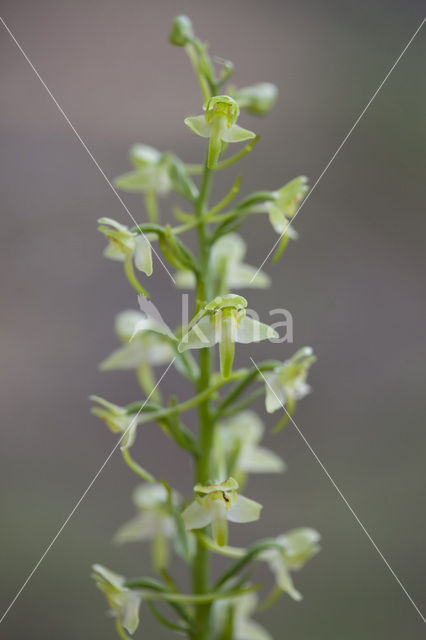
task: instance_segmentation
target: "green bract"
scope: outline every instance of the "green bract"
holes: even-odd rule
[[[237,103],[228,95],[213,97],[208,101],[205,110],[205,114],[193,117],[189,117],[185,118],[185,124],[197,135],[210,139],[208,161],[208,167],[212,169],[214,168],[222,151],[223,143],[230,143],[246,141],[255,137],[254,133],[235,124],[239,114],[239,108]]]
[[[267,630],[251,617],[269,607],[283,592],[300,601],[301,597],[291,576],[319,551],[319,533],[306,527],[253,541],[247,547],[227,545],[229,523],[247,523],[259,520],[262,504],[242,495],[253,474],[283,472],[286,466],[273,445],[263,446],[264,422],[250,407],[256,399],[265,396],[267,414],[284,407],[284,413],[273,431],[278,432],[291,417],[297,402],[310,391],[306,377],[315,358],[310,348],[301,349],[291,357],[274,328],[261,322],[239,291],[245,288],[264,289],[272,284],[269,275],[245,262],[247,246],[239,232],[249,215],[254,224],[266,213],[280,240],[274,259],[280,256],[289,238],[297,235],[289,226],[308,190],[306,177],[300,176],[276,191],[254,189],[239,174],[226,184],[220,200],[212,202],[213,182],[222,171],[242,160],[256,147],[260,137],[238,125],[240,109],[259,116],[269,113],[279,94],[274,84],[262,82],[243,87],[225,86],[234,68],[228,59],[210,56],[208,45],[196,36],[190,18],[179,14],[173,22],[168,40],[188,55],[201,90],[202,115],[185,118],[185,124],[197,135],[206,139],[202,164],[184,161],[171,151],[163,152],[142,143],[130,148],[131,171],[117,178],[114,185],[128,192],[143,193],[144,217],[131,228],[109,218],[100,218],[99,229],[109,240],[104,256],[124,262],[125,275],[138,296],[139,310],[128,309],[116,315],[115,328],[119,344],[100,365],[101,370],[121,370],[134,372],[140,387],[135,399],[133,382],[119,390],[131,394],[125,407],[91,395],[96,404],[91,412],[106,422],[116,439],[128,469],[145,482],[133,492],[135,515],[116,530],[115,543],[149,543],[155,578],[141,576],[128,578],[95,564],[93,577],[108,601],[120,640],[128,640],[137,628],[139,609],[142,600],[162,626],[192,640],[273,640]],[[194,297],[183,296],[182,314],[178,308],[178,297],[165,288],[158,308],[138,280],[136,271],[152,275],[152,243],[156,242],[156,255],[177,287],[194,288]],[[255,363],[249,350],[252,367],[234,368],[235,344],[261,343],[266,357]],[[269,566],[275,584],[266,596],[255,579],[259,563]],[[191,585],[186,594],[174,574],[173,552],[186,564]],[[182,473],[179,493],[169,485],[173,468],[194,469],[192,482]],[[181,200],[170,209],[177,223],[165,211],[165,195],[178,194]],[[137,551],[130,574],[137,576],[146,556]],[[274,306],[282,307],[282,281],[270,297]],[[233,154],[226,155],[228,143],[250,141]],[[213,565],[211,554],[220,554],[227,564],[221,569]],[[277,474],[269,486],[275,496],[281,491]],[[139,447],[134,446],[137,427],[143,431]],[[173,311],[164,320],[158,309]],[[258,242],[262,227],[254,232],[254,242]],[[158,442],[149,432],[158,427]],[[219,344],[219,362],[215,357],[215,344]],[[240,201],[236,198],[243,189],[248,190]],[[286,504],[274,505],[287,513]],[[165,263],[172,265],[174,279]],[[263,149],[263,162],[269,153]]]

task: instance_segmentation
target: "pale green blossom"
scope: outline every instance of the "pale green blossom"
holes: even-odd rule
[[[247,288],[257,288],[262,289],[270,286],[270,278],[265,272],[258,270],[254,267],[243,262],[247,247],[245,242],[239,234],[235,233],[229,233],[216,241],[212,248],[210,258],[210,267],[213,278],[220,291],[226,292],[227,290]],[[190,271],[180,271],[175,276],[177,286],[184,288],[194,288],[196,284],[194,274]]]
[[[215,451],[218,468],[222,469],[225,475],[236,475],[238,480],[242,481],[246,473],[278,473],[285,470],[285,464],[276,453],[259,445],[265,429],[263,422],[253,411],[245,410],[226,420],[219,422],[216,429]]]
[[[197,485],[193,488],[197,495],[192,503],[182,512],[182,517],[187,530],[199,529],[211,525],[213,536],[217,544],[221,546],[226,545],[228,533],[227,521],[238,523],[245,523],[254,521],[259,519],[262,505],[237,493],[238,485],[237,481],[229,477],[226,481],[209,485]]]
[[[222,637],[223,632],[226,626],[227,617],[232,608],[233,631],[232,640],[272,640],[270,633],[261,625],[257,622],[251,619],[258,606],[258,596],[252,592],[241,596],[215,602],[213,608],[213,623],[218,632],[218,637]]]
[[[266,115],[274,106],[278,97],[278,90],[275,84],[267,82],[263,82],[240,88],[232,86],[228,88],[229,95],[231,95],[236,101],[240,108],[244,108],[250,113],[254,115]]]
[[[159,195],[167,195],[172,188],[172,181],[170,177],[170,154],[165,154],[152,147],[142,144],[135,144],[130,151],[130,158],[134,167],[134,170],[118,177],[114,181],[115,185],[123,190],[131,192],[144,192],[152,190]]]
[[[202,317],[183,335],[178,346],[179,353],[188,349],[195,349],[211,347],[219,343],[221,370],[223,377],[229,377],[232,367],[236,342],[246,344],[279,337],[277,332],[269,326],[247,316],[245,310],[247,303],[244,297],[233,294],[228,294],[216,298],[205,306]]]
[[[123,525],[117,532],[114,540],[119,543],[139,542],[148,540],[152,541],[152,557],[155,568],[159,570],[166,567],[169,559],[170,545],[169,541],[176,535],[176,522],[170,511],[170,506],[168,502],[168,493],[163,484],[156,484],[140,485],[133,494],[133,501],[139,513],[135,517]],[[172,506],[177,507],[180,503],[180,498],[177,493],[172,492]]]
[[[104,256],[110,259],[129,263],[133,259],[137,269],[150,276],[153,270],[152,261],[152,251],[150,242],[147,236],[129,230],[127,226],[107,217],[102,217],[98,221],[101,225],[97,228],[108,238],[109,242],[104,251]]]
[[[120,623],[131,635],[135,632],[139,624],[139,610],[142,598],[141,595],[125,587],[125,578],[99,564],[94,564],[92,577],[93,577],[97,586],[106,597],[111,613],[119,618]]]
[[[299,569],[314,555],[320,550],[318,543],[320,539],[320,535],[314,529],[306,528],[300,528],[279,536],[274,540],[282,549],[274,548],[263,551],[259,554],[259,559],[267,563],[274,576],[277,586],[297,601],[301,600],[302,596],[294,586],[290,571]]]
[[[310,392],[311,388],[306,381],[307,376],[310,368],[316,359],[310,347],[304,347],[295,353],[290,359],[286,361],[271,372],[265,373],[265,403],[267,412],[272,413],[281,408],[287,405],[289,413],[293,411],[296,401],[302,398]]]
[[[196,135],[210,139],[209,148],[208,164],[209,168],[214,168],[223,149],[223,143],[231,143],[245,141],[255,137],[254,133],[237,125],[236,121],[239,115],[239,107],[236,101],[232,98],[225,95],[211,97],[206,104],[205,113],[198,116],[185,118],[185,123]]]
[[[122,434],[121,449],[126,450],[134,443],[136,435],[137,423],[137,418],[133,415],[127,413],[126,409],[95,395],[91,395],[90,399],[102,406],[94,407],[90,410],[93,414],[105,421],[112,432]]]

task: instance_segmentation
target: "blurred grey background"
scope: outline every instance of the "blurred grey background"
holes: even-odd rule
[[[425,34],[420,33],[296,220],[300,241],[291,244],[278,266],[264,265],[275,281],[273,291],[247,293],[250,305],[268,320],[267,309],[281,305],[291,310],[295,323],[295,344],[238,349],[239,363],[279,355],[284,359],[300,346],[311,343],[319,357],[310,377],[314,391],[299,407],[295,420],[420,608],[425,606],[424,571],[424,446],[425,301],[424,284],[426,93],[424,80]],[[1,510],[0,603],[3,612],[117,440],[89,411],[88,395],[94,392],[121,404],[139,396],[131,373],[98,373],[97,365],[116,345],[112,321],[119,310],[136,307],[136,297],[124,279],[121,266],[101,258],[104,241],[95,228],[101,214],[129,223],[124,211],[4,28],[0,38],[2,152],[0,178],[2,198],[1,239]],[[420,2],[295,1],[102,0],[63,2],[2,1],[2,16],[109,177],[128,170],[127,147],[137,141],[178,152],[186,161],[199,161],[203,144],[183,126],[183,116],[201,112],[198,88],[183,51],[166,44],[171,20],[178,13],[189,13],[200,36],[210,41],[212,52],[235,62],[234,82],[241,85],[263,80],[275,82],[281,91],[279,104],[266,120],[243,116],[240,123],[261,133],[261,143],[242,163],[244,194],[256,188],[275,188],[302,172],[315,180],[422,19],[425,6]],[[248,493],[266,504],[261,522],[232,530],[231,543],[245,542],[302,525],[313,525],[323,535],[323,551],[294,579],[305,598],[300,605],[287,598],[260,619],[277,638],[371,640],[424,637],[424,624],[295,430],[289,426],[278,438],[267,440],[286,460],[290,469],[279,481],[264,476],[251,481]],[[110,540],[117,527],[134,512],[128,495],[137,482],[115,454],[3,623],[0,635],[11,640],[29,638],[114,638],[113,624],[105,615],[105,603],[88,576],[94,560],[130,575],[150,572],[146,546],[113,547]],[[187,494],[191,487],[191,468],[151,424],[140,435],[134,453]],[[179,322],[179,295],[157,261],[149,287],[160,310],[171,323]],[[258,265],[276,237],[263,220],[247,224],[248,262]],[[169,638],[144,608],[138,637]],[[164,391],[189,395],[172,372],[165,380]],[[134,216],[144,220],[139,196],[125,198]],[[218,178],[217,197],[231,185],[232,173]]]

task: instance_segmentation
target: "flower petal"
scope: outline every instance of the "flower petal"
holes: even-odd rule
[[[255,320],[247,316],[245,316],[239,321],[236,336],[236,342],[245,344],[262,341],[262,340],[278,338],[279,336],[277,332],[271,327],[265,324]]]
[[[238,619],[237,617],[235,624],[235,640],[273,640],[271,635],[263,626],[256,622],[252,620],[248,619]]]
[[[182,518],[184,522],[185,528],[187,530],[203,528],[209,524],[211,520],[211,515],[208,509],[203,506],[199,504],[197,500],[194,500],[182,513]]]
[[[222,136],[222,140],[229,143],[240,142],[255,138],[256,134],[249,130],[243,128],[238,125],[234,124],[228,129],[224,132]]]
[[[150,539],[158,533],[157,520],[154,513],[147,512],[136,517],[123,524],[118,530],[114,537],[114,541],[120,544],[131,542],[141,541]]]
[[[206,138],[210,137],[210,127],[205,118],[204,114],[198,116],[190,117],[185,118],[184,123],[196,134],[202,137]]]
[[[285,464],[281,458],[274,452],[262,447],[250,447],[242,455],[238,463],[239,468],[243,471],[254,473],[279,473],[285,471]]]
[[[243,523],[255,521],[259,519],[262,506],[261,504],[253,500],[247,498],[241,495],[237,495],[235,502],[229,509],[227,512],[227,519],[232,522]]]
[[[227,282],[229,288],[239,289],[240,288],[256,288],[261,289],[268,288],[271,283],[271,279],[265,272],[261,271],[250,265],[244,263],[233,266],[229,270]]]
[[[114,181],[115,186],[124,191],[137,193],[138,192],[142,192],[148,189],[155,187],[155,175],[156,171],[153,167],[148,166],[140,168],[117,177]]]
[[[126,595],[123,603],[121,615],[121,621],[124,628],[131,634],[135,632],[139,625],[139,610],[141,602],[141,596],[133,592],[129,591]]]
[[[214,346],[217,342],[219,338],[216,328],[214,318],[212,315],[207,315],[202,318],[191,328],[189,332],[183,335],[178,346],[178,351],[182,352],[188,349],[196,349],[210,347]]]
[[[213,537],[217,544],[222,547],[227,544],[228,533],[227,516],[225,502],[222,498],[212,500],[210,509],[212,530]]]
[[[145,359],[142,344],[136,341],[127,344],[111,353],[105,360],[100,363],[99,368],[103,371],[119,369],[124,370],[137,368]]]
[[[273,555],[272,553],[268,564],[275,578],[277,584],[282,590],[290,595],[294,600],[298,601],[302,600],[302,595],[295,588],[289,571],[287,567],[282,553],[276,551]]]
[[[136,268],[144,273],[149,276],[151,275],[153,270],[152,259],[152,251],[150,243],[147,237],[143,234],[140,234],[135,241],[134,258]]]

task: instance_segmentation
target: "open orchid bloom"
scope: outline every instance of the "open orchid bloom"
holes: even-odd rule
[[[239,480],[241,473],[244,478],[246,473],[278,473],[285,470],[285,465],[281,458],[274,452],[258,445],[264,433],[264,424],[253,411],[247,410],[241,412],[227,420],[220,422],[217,426],[215,449],[218,466],[223,468],[224,475],[236,475]]]
[[[272,637],[266,629],[257,622],[251,619],[257,608],[258,604],[258,596],[254,593],[248,593],[241,596],[224,600],[220,600],[214,603],[214,624],[218,632],[217,637],[222,637],[230,611],[232,609],[233,631],[233,640],[272,640]]]
[[[308,191],[307,177],[301,176],[292,180],[279,190],[275,192],[276,198],[273,202],[265,203],[265,207],[268,211],[271,224],[275,231],[281,235],[288,229],[290,237],[297,237],[288,225],[290,220],[294,217],[301,202]]]
[[[116,350],[100,364],[100,370],[127,369],[136,369],[145,364],[155,366],[169,363],[174,357],[174,350],[170,343],[168,331],[160,323],[140,312],[129,310],[119,314],[116,319],[116,333],[123,343],[122,347]]]
[[[135,170],[117,177],[114,181],[115,185],[122,190],[132,192],[144,192],[152,190],[159,195],[167,195],[172,188],[172,182],[170,176],[170,154],[165,154],[152,147],[142,144],[137,144],[131,147],[130,154],[130,158]]]
[[[119,618],[120,623],[131,635],[135,632],[139,624],[139,610],[142,598],[140,592],[139,594],[129,589],[124,586],[125,581],[124,577],[96,563],[93,567],[93,577],[97,586],[106,597],[111,613]]]
[[[236,124],[240,109],[236,101],[232,98],[225,95],[211,97],[207,103],[205,109],[205,114],[193,117],[187,117],[184,122],[193,132],[199,136],[210,139],[209,144],[208,166],[212,169],[215,167],[223,148],[223,143],[232,143],[245,141],[255,137],[255,133],[243,128]]]
[[[281,408],[287,405],[290,415],[294,409],[296,401],[302,398],[310,392],[311,387],[305,382],[310,368],[316,359],[310,347],[304,347],[298,351],[288,360],[271,372],[265,374],[265,403],[267,412],[272,413]]]
[[[266,115],[274,106],[278,97],[278,88],[273,83],[263,82],[241,88],[237,88],[233,86],[228,87],[228,92],[236,101],[241,109],[245,109],[250,113],[254,115],[261,116]]]
[[[110,402],[96,395],[91,395],[90,399],[102,406],[94,407],[90,410],[93,414],[104,420],[112,432],[123,434],[121,442],[121,449],[126,450],[134,443],[136,434],[137,423],[137,418],[133,415],[127,414],[126,409]]]
[[[228,530],[227,521],[238,523],[245,523],[254,521],[259,519],[262,505],[237,493],[238,485],[235,479],[231,477],[226,481],[210,485],[195,485],[194,490],[197,495],[192,503],[182,512],[182,517],[187,530],[203,528],[211,524],[213,537],[219,546],[223,546],[227,544]]]
[[[139,485],[133,495],[133,500],[138,512],[136,516],[121,527],[115,535],[115,541],[119,543],[139,542],[148,540],[152,541],[152,554],[154,567],[159,571],[168,565],[170,547],[169,540],[175,535],[176,529],[175,520],[170,511],[167,489],[161,484]],[[181,503],[177,493],[173,491],[172,498],[173,506],[177,506]]]
[[[274,575],[277,586],[283,591],[289,594],[293,599],[298,601],[302,599],[302,595],[295,589],[291,575],[289,570],[298,570],[313,556],[319,552],[320,548],[318,544],[321,536],[314,529],[306,528],[300,528],[279,536],[275,540],[278,545],[282,547],[282,551],[279,549],[269,549],[261,552],[259,559],[265,561]]]
[[[245,310],[247,302],[242,296],[228,294],[216,298],[205,306],[202,317],[183,335],[178,347],[178,351],[182,352],[188,349],[195,349],[211,347],[219,342],[221,372],[223,377],[228,378],[232,370],[236,342],[246,344],[279,337],[277,332],[269,326],[247,316]]]
[[[109,243],[104,251],[104,256],[110,259],[129,263],[133,259],[137,269],[150,276],[153,270],[152,261],[152,252],[150,243],[148,237],[143,234],[139,234],[128,229],[127,225],[123,225],[112,219],[105,217],[98,219],[100,226],[97,228],[108,238]]]
[[[246,251],[246,244],[242,238],[237,233],[231,233],[221,237],[213,246],[211,252],[210,263],[211,271],[219,290],[225,292],[232,289],[251,288],[258,288],[262,289],[270,286],[270,279],[267,274],[243,262]],[[182,288],[194,288],[196,283],[194,275],[191,271],[180,271],[175,276],[176,284]]]

